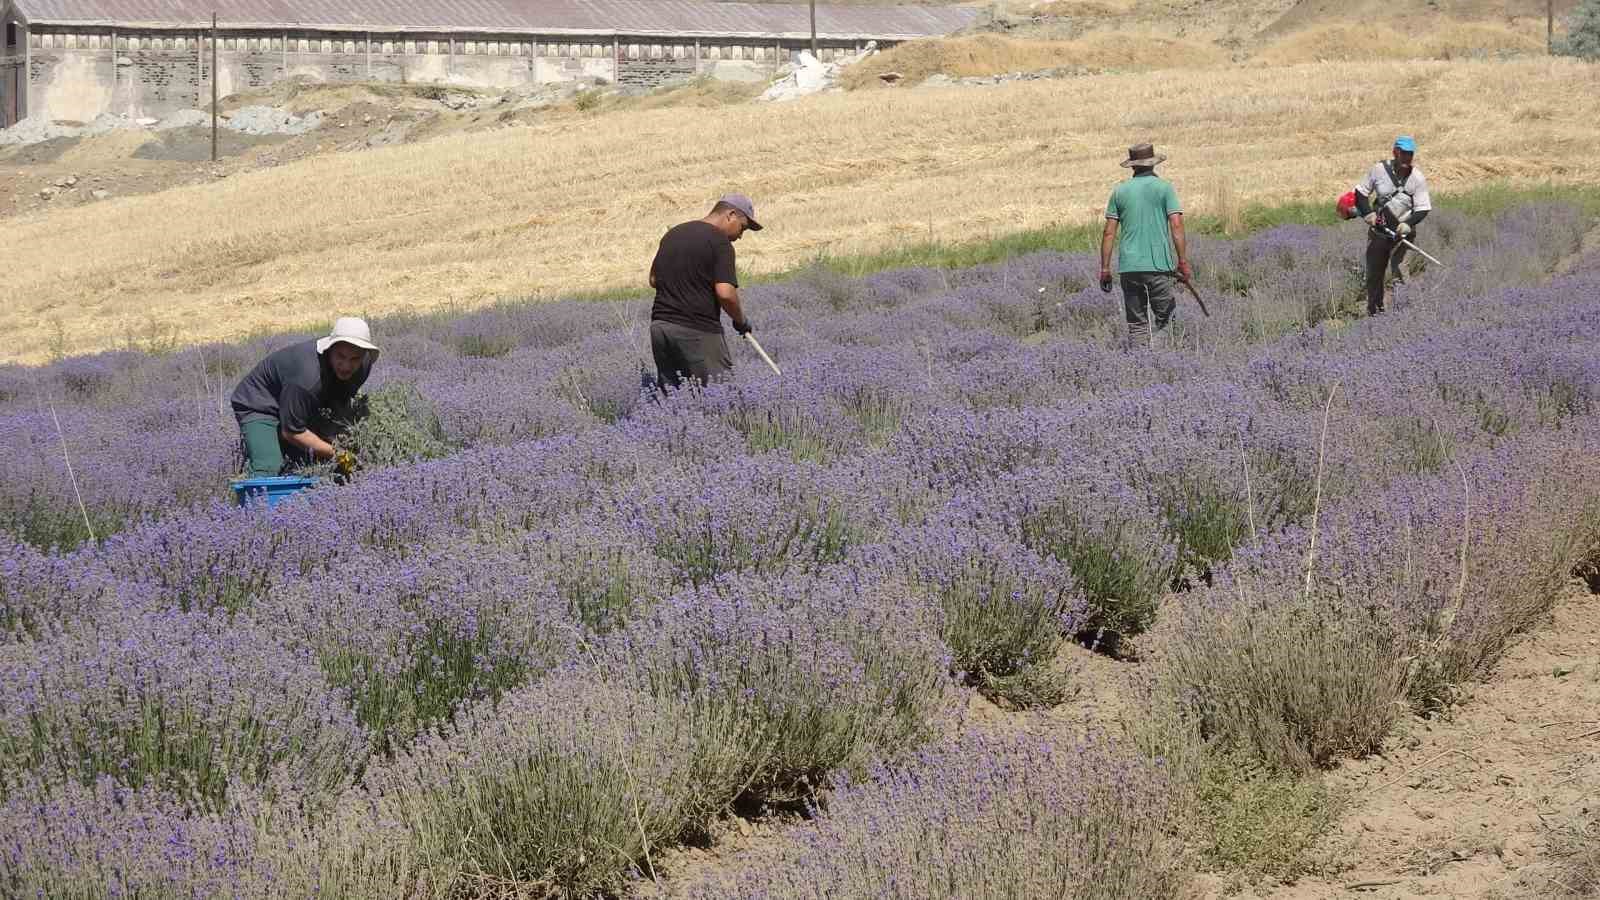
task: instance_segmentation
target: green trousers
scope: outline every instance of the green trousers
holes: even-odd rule
[[[279,434],[280,428],[278,420],[256,420],[240,424],[242,448],[245,456],[247,475],[251,477],[272,477],[282,474],[285,462],[285,450]]]

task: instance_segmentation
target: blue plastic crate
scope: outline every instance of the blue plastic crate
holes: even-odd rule
[[[236,480],[231,485],[240,507],[263,502],[269,508],[274,507],[286,499],[318,483],[318,479],[298,476],[279,476],[275,477],[261,477]]]

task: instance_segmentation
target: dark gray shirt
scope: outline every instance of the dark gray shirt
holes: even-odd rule
[[[325,358],[317,353],[315,340],[308,340],[276,351],[267,356],[242,379],[231,396],[231,405],[240,424],[255,421],[278,421],[283,430],[293,433],[308,431],[321,408],[340,409],[348,405],[370,374],[370,361],[364,364],[349,381],[339,382]]]

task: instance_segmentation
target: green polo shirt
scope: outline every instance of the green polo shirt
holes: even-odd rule
[[[1168,216],[1182,211],[1176,192],[1171,183],[1153,174],[1134,176],[1118,184],[1112,192],[1106,211],[1106,218],[1119,220],[1117,274],[1144,272],[1171,272],[1177,269],[1176,255],[1172,245]]]

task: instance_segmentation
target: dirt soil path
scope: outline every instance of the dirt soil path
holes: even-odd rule
[[[1347,763],[1329,776],[1332,784],[1349,792],[1350,805],[1325,845],[1329,858],[1344,860],[1349,870],[1255,895],[1280,900],[1317,900],[1334,897],[1411,898],[1415,897],[1498,898],[1563,896],[1571,889],[1595,890],[1593,885],[1574,885],[1562,838],[1593,824],[1600,809],[1600,598],[1584,593],[1558,605],[1552,623],[1526,636],[1507,654],[1489,683],[1471,686],[1471,696],[1445,720],[1413,723],[1383,755]]]
[[[1346,762],[1327,776],[1333,789],[1351,798],[1338,825],[1323,841],[1316,856],[1327,861],[1327,873],[1289,884],[1228,893],[1220,876],[1199,875],[1190,898],[1254,900],[1319,900],[1358,897],[1392,900],[1421,897],[1513,899],[1600,896],[1600,885],[1587,883],[1572,867],[1572,844],[1600,825],[1600,597],[1577,590],[1555,608],[1551,621],[1522,638],[1506,655],[1488,682],[1468,686],[1465,700],[1442,719],[1412,721],[1380,756]],[[1028,713],[1006,711],[973,694],[961,715],[964,725],[999,732],[1072,736],[1088,729],[1114,729],[1131,710],[1134,666],[1068,646],[1060,663],[1073,671],[1078,696],[1052,710]],[[791,814],[724,819],[707,846],[666,850],[656,860],[665,880],[640,887],[635,897],[678,898],[703,877],[778,856],[787,833],[806,825]]]

